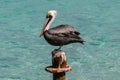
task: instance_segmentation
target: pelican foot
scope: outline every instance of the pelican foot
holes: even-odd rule
[[[59,46],[59,48],[54,50],[55,51],[61,51],[61,47],[63,46]]]
[[[54,49],[54,51],[61,51],[59,48],[58,49]]]

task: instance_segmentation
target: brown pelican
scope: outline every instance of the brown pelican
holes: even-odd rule
[[[72,27],[73,26],[67,25],[60,25],[56,27],[52,28],[49,29],[49,28],[51,24],[54,20],[57,14],[57,11],[53,10],[52,10],[48,11],[48,12],[46,16],[46,19],[41,33],[40,36],[40,38],[43,34],[44,36],[44,37],[48,43],[55,46],[59,46],[58,50],[61,49],[62,46],[65,45],[69,44],[70,43],[74,43],[78,42],[83,44],[84,40],[82,39],[77,35],[81,34]]]

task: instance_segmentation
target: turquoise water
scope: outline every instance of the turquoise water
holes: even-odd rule
[[[62,49],[66,52],[68,65],[72,66],[73,70],[72,71],[67,73],[67,80],[120,80],[120,0],[72,0],[74,1],[66,0],[0,0],[0,80],[52,80],[52,74],[49,73],[44,70],[45,67],[51,65],[51,51],[58,47],[50,46],[42,37],[40,40],[39,36],[41,29],[43,25],[46,13],[48,10],[53,9],[58,11],[58,14],[52,26],[55,26],[61,24],[68,24],[74,26],[77,30],[81,32],[81,37],[86,41],[85,45],[81,45],[77,43],[68,45],[63,47]]]

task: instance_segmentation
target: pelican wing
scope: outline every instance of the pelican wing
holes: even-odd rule
[[[52,34],[58,34],[63,35],[74,34],[78,35],[81,34],[72,27],[68,25],[59,25],[59,26],[49,29],[49,32]]]
[[[60,33],[56,35],[60,37],[73,38],[80,39],[80,38],[77,34],[73,33]]]

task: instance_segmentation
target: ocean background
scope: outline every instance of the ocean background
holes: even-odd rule
[[[59,47],[52,46],[47,43],[44,39],[45,38],[39,38],[39,35],[41,31],[45,18],[47,11],[52,9],[53,10],[57,10],[58,14],[54,22],[51,27],[54,27],[61,24],[68,24],[74,26],[81,34],[80,36],[86,41],[84,45],[77,43],[64,46],[62,49],[66,54],[67,58],[67,64],[71,66],[73,71],[67,72],[66,76],[67,80],[120,80],[120,0],[64,0],[0,0],[0,80],[52,80],[52,74],[49,73],[44,70],[46,66],[50,66],[51,64],[51,51]]]

